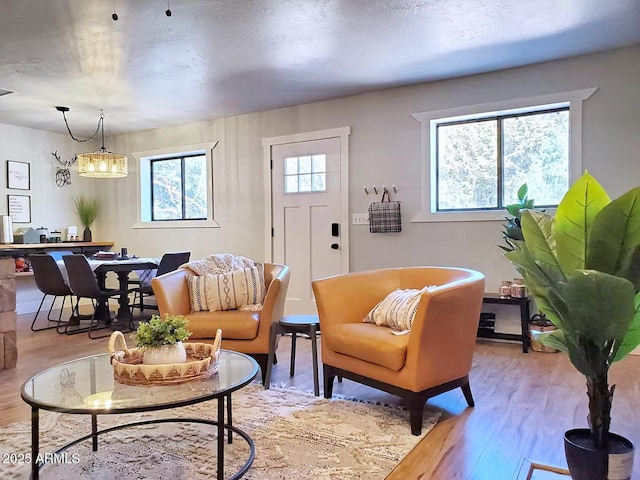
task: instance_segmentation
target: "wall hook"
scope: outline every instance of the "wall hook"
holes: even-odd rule
[[[375,185],[373,185],[373,190],[376,195],[378,194],[378,193],[377,189]]]
[[[366,186],[363,187],[363,188],[366,195],[369,195],[369,192]]]
[[[397,193],[396,186],[394,185],[392,185],[392,190],[393,188],[394,193]]]

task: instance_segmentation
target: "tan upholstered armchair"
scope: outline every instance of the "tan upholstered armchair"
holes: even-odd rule
[[[410,412],[411,431],[415,436],[421,433],[424,404],[429,398],[460,386],[469,406],[474,406],[468,375],[471,367],[484,289],[484,276],[479,272],[458,268],[432,267],[413,267],[386,269],[345,274],[312,282],[322,333],[322,354],[325,398],[331,398],[334,378],[340,376],[403,397]],[[437,286],[422,293],[410,333],[405,335],[394,335],[388,327],[363,322],[364,318],[375,305],[396,289],[420,289],[431,285]]]
[[[265,283],[267,290],[261,311],[228,310],[212,312],[208,311],[192,312],[191,308],[187,278],[194,273],[186,267],[152,279],[152,286],[161,316],[167,313],[184,315],[189,321],[187,328],[193,333],[189,341],[213,342],[217,329],[221,328],[223,332],[222,348],[246,353],[255,358],[261,367],[263,384],[267,385],[270,379],[266,379],[266,368],[269,349],[271,324],[280,320],[283,316],[284,304],[291,270],[285,265],[264,263]]]

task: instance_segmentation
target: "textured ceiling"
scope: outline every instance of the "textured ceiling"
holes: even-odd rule
[[[90,133],[95,129],[100,109],[104,109],[106,134],[147,129],[310,102],[393,86],[442,79],[580,55],[640,43],[640,0],[201,0],[169,0],[173,16],[165,16],[166,0],[114,0],[119,21],[112,21],[113,0],[5,0],[0,15],[0,88],[15,92],[0,97],[0,122],[54,131],[67,131],[55,104],[71,107],[68,117],[73,133]]]

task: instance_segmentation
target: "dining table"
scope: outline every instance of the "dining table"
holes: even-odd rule
[[[107,273],[114,272],[117,276],[119,284],[119,290],[123,292],[118,298],[119,307],[116,313],[117,320],[128,322],[131,316],[128,292],[129,288],[129,277],[132,272],[136,272],[143,283],[149,282],[154,275],[159,263],[159,259],[150,257],[135,257],[108,259],[104,259],[92,257],[87,257],[87,260],[95,275],[100,289],[104,290],[106,286]],[[99,301],[96,306],[95,315],[96,319],[110,321],[110,312],[107,299]],[[58,260],[57,263],[65,279],[68,284],[68,276],[65,265],[63,260]]]

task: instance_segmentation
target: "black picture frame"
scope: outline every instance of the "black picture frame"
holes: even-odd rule
[[[8,208],[8,212],[12,219],[13,223],[31,223],[31,197],[27,195],[12,195],[7,195]]]
[[[7,189],[26,190],[30,190],[30,164],[26,162],[22,162],[10,160],[7,160]]]

